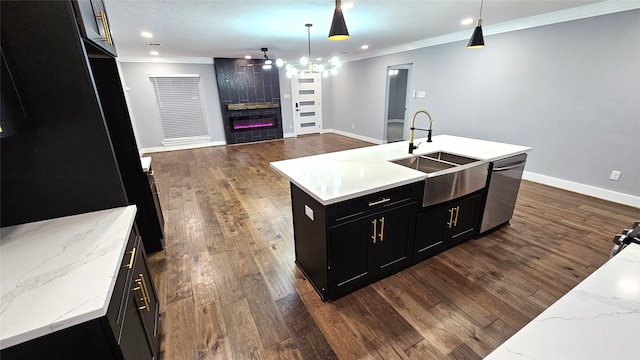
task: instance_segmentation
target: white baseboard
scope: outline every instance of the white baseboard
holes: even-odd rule
[[[630,195],[613,191],[569,181],[548,176],[525,171],[523,175],[523,179],[578,193],[598,198],[617,203],[640,208],[640,197]]]
[[[296,133],[294,132],[292,133],[285,133],[283,134],[283,138],[292,138],[297,137]]]
[[[376,139],[363,136],[343,131],[334,129],[325,129],[320,133],[334,133],[340,135],[345,136],[364,141],[376,144],[383,144],[383,141],[379,139]]]
[[[226,145],[226,141],[217,141],[213,142],[199,143],[179,145],[169,146],[165,146],[139,149],[141,154],[170,151],[190,149],[206,147]]]

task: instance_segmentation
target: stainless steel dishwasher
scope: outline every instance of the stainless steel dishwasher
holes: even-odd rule
[[[503,224],[508,223],[513,214],[523,172],[526,161],[527,154],[523,154],[496,161],[492,163],[485,207],[480,228],[480,234]]]

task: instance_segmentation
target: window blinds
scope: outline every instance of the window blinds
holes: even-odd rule
[[[150,78],[153,83],[158,111],[164,136],[163,145],[173,145],[183,143],[206,142],[210,141],[205,118],[200,86],[200,79],[198,74],[162,74],[158,75],[150,74]]]

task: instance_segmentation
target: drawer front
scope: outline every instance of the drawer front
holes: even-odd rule
[[[422,197],[421,191],[423,182],[411,184],[367,195],[354,199],[331,205],[328,208],[328,227],[340,224],[377,211],[418,200]]]
[[[140,251],[141,243],[141,239],[134,226],[129,237],[127,245],[116,280],[114,288],[107,311],[107,318],[116,338],[119,337],[122,326],[122,319],[124,315],[124,308],[126,296],[128,292],[125,289],[131,280],[131,273],[134,263],[136,257],[136,253]]]

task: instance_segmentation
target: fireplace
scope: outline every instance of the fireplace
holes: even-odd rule
[[[236,59],[214,58],[215,68],[226,143],[230,145],[252,142],[279,139],[283,138],[282,117],[280,103],[279,77],[277,66],[263,72],[262,59]]]
[[[254,115],[250,116],[244,116],[230,117],[229,119],[230,127],[230,131],[235,132],[253,130],[260,129],[273,128],[277,127],[277,121],[275,116],[269,115]]]

